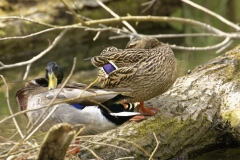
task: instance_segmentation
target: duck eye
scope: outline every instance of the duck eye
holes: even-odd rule
[[[136,46],[136,44],[131,44],[126,48],[132,48]]]

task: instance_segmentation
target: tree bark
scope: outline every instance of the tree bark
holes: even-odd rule
[[[85,137],[81,137],[82,142],[82,146],[87,147],[94,151],[98,156],[104,159],[114,159],[124,157],[133,157],[136,159],[148,159],[152,153],[154,159],[169,159],[178,156],[188,155],[204,150],[209,150],[210,147],[224,143],[235,144],[239,144],[240,138],[240,85],[239,81],[240,71],[240,46],[237,47],[223,55],[216,58],[201,66],[199,66],[191,73],[185,76],[179,78],[169,90],[160,96],[149,100],[146,104],[150,106],[160,107],[161,112],[153,117],[148,117],[146,120],[139,123],[133,122],[128,123],[116,129],[90,138]],[[94,157],[93,154],[83,148],[79,156],[84,159]],[[155,153],[153,152],[157,144],[153,132],[156,134],[156,138],[160,142]],[[110,146],[109,143],[127,149],[128,151]],[[144,149],[144,151],[134,145],[135,143]],[[105,143],[109,145],[96,144],[96,142]],[[228,137],[230,137],[230,142]],[[125,139],[125,141],[120,139]]]

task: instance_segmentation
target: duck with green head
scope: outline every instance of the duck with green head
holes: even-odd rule
[[[134,108],[138,104],[124,103],[126,104],[115,103],[118,101],[129,97],[125,95],[129,92],[129,90],[123,89],[103,89],[99,87],[93,86],[86,90],[87,85],[79,83],[69,83],[60,91],[61,84],[60,84],[63,78],[63,72],[60,66],[55,62],[49,62],[46,67],[46,78],[39,78],[26,83],[21,89],[17,91],[16,95],[16,99],[19,105],[21,110],[37,109],[37,110],[26,112],[26,116],[31,123],[35,123],[38,118],[39,118],[46,108],[39,109],[39,108],[43,106],[48,105],[55,95],[59,92],[59,94],[54,102],[59,104],[53,104],[47,111],[43,116],[38,124],[45,119],[55,106],[57,108],[53,113],[40,128],[43,131],[48,131],[50,127],[55,124],[62,123],[69,123],[73,125],[78,124],[84,124],[86,128],[81,133],[82,135],[87,134],[95,134],[107,131],[107,130],[115,128],[128,120],[134,116],[140,114],[137,112],[133,112]]]

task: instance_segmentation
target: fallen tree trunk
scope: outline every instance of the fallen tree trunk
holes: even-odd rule
[[[203,65],[198,67],[188,75],[178,78],[174,85],[164,94],[147,102],[147,104],[160,108],[161,112],[154,117],[150,117],[145,121],[138,123],[132,122],[111,131],[87,139],[81,136],[82,146],[89,148],[95,152],[98,156],[104,159],[114,159],[124,157],[133,157],[137,159],[148,159],[151,155],[156,159],[169,159],[175,156],[189,155],[191,153],[209,149],[209,147],[223,143],[229,135],[233,141],[227,143],[240,142],[240,85],[239,81],[240,73],[240,45],[223,55],[216,58]],[[83,148],[79,156],[84,159],[94,157],[94,155]],[[110,144],[125,148],[125,149],[118,148],[108,145]],[[135,146],[133,142],[144,149],[144,151]],[[107,145],[99,144],[96,142],[106,143]],[[157,134],[155,139],[153,133]],[[157,140],[159,143],[157,147]]]

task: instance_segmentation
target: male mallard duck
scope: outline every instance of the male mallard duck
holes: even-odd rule
[[[139,113],[137,112],[133,112],[134,108],[137,104],[126,103],[124,104],[118,104],[114,102],[127,98],[122,94],[130,92],[125,89],[102,89],[98,87],[93,86],[86,90],[87,85],[79,83],[74,83],[70,84],[67,84],[59,94],[54,102],[58,102],[58,104],[52,105],[47,111],[41,119],[40,122],[42,122],[53,109],[54,107],[58,107],[40,128],[43,131],[48,131],[50,127],[56,124],[65,122],[73,125],[78,124],[85,124],[85,128],[81,134],[95,134],[109,130],[115,128],[128,120]],[[42,78],[36,79],[26,83],[21,89],[17,91],[16,95],[16,99],[19,105],[21,110],[34,109],[47,105],[60,90],[60,87],[56,85],[62,81],[63,75],[62,69],[55,62],[51,62],[47,64],[46,71],[46,78]],[[26,112],[26,115],[30,122],[35,123],[40,116],[47,108],[43,108],[37,110]],[[75,98],[69,101],[61,102],[70,98]],[[81,94],[81,98],[76,98]]]
[[[118,49],[114,47],[109,47],[105,48],[99,56],[89,58],[93,64],[95,66],[99,68],[98,75],[98,79],[103,88],[113,89],[111,88],[122,88],[126,87],[132,89],[132,93],[128,95],[132,98],[127,99],[128,102],[141,102],[140,104],[139,111],[145,115],[153,115],[159,110],[155,108],[145,108],[143,101],[145,101],[162,94],[172,86],[175,81],[177,77],[177,72],[178,68],[176,59],[173,52],[170,47],[160,42],[154,38],[134,38],[127,44],[126,49]]]

